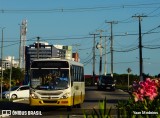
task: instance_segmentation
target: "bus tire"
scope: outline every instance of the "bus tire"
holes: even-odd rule
[[[78,107],[76,108],[81,108],[81,103],[80,103],[76,105]]]
[[[83,100],[82,99],[82,91],[81,93],[81,98],[80,96],[81,100],[80,103],[76,105],[77,108],[81,108],[81,104]]]
[[[67,111],[72,111],[72,106],[67,106]]]

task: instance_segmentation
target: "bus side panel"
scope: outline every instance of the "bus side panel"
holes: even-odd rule
[[[78,104],[82,104],[84,102],[85,96],[85,86],[84,82],[74,82],[72,89],[73,93],[72,92],[73,98],[73,103],[72,101],[73,105],[72,103],[73,106]]]

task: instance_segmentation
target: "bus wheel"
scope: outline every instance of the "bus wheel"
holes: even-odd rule
[[[72,106],[67,106],[67,111],[72,111]]]
[[[82,99],[82,91],[81,93],[81,98],[80,96],[81,100],[80,103],[76,105],[77,108],[81,108],[81,104],[83,100]]]
[[[75,93],[73,96],[73,108],[77,107],[76,106],[74,102],[75,102]]]
[[[78,107],[76,108],[81,108],[81,103],[76,105]]]

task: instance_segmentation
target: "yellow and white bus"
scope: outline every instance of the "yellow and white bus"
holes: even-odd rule
[[[30,73],[30,105],[33,106],[66,106],[68,110],[72,110],[70,109],[74,106],[80,107],[84,100],[85,96],[85,88],[84,75],[84,71],[83,64],[74,61],[62,59],[36,59],[38,60],[34,60],[31,64]]]

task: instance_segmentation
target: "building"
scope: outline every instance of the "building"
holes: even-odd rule
[[[65,54],[64,58],[70,60],[72,60],[72,46],[68,46],[58,45],[54,45],[54,47],[56,47],[58,49],[65,50]]]
[[[3,67],[3,70],[10,68],[11,68],[11,64],[12,62],[12,67],[13,67],[17,68],[19,65],[18,61],[15,61],[15,58],[10,56],[8,56],[3,59],[3,63],[2,65],[2,60],[0,58],[0,71]]]
[[[25,66],[27,71],[30,67],[30,64],[32,60],[37,59],[52,58],[65,58],[65,50],[56,48],[55,46],[51,45],[50,45],[46,42],[38,42],[40,43],[35,42],[34,44],[27,46],[26,45],[25,54],[26,63]]]

